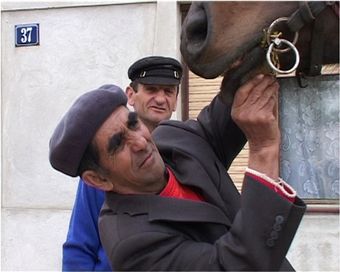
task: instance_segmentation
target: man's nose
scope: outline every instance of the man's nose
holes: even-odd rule
[[[134,133],[131,138],[130,140],[130,144],[133,151],[136,152],[143,150],[147,148],[147,140],[141,135],[137,133]]]
[[[156,94],[154,99],[156,99],[154,100],[158,103],[164,103],[166,96],[165,91],[163,89],[159,89]]]

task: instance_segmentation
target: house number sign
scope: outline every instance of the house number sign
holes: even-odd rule
[[[30,46],[39,45],[39,24],[34,23],[36,24],[27,24],[15,25],[15,45],[16,47],[25,46]]]

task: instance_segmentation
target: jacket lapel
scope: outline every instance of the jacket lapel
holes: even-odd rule
[[[155,198],[149,199],[149,203],[151,208],[149,210],[149,217],[150,221],[159,220],[181,221],[186,222],[206,222],[223,224],[229,226],[230,226],[230,221],[220,209],[208,203],[199,201],[186,200],[170,198],[160,197],[161,198],[156,200]]]
[[[195,201],[164,197],[156,195],[119,195],[111,192],[106,194],[106,205],[115,213],[126,213],[132,216],[135,216],[141,214],[148,214],[149,221],[158,221],[163,220],[167,221],[188,222],[205,222],[221,224],[228,226],[230,226],[230,221],[222,211],[217,207],[206,202]]]
[[[174,152],[173,156],[176,156],[176,165],[173,172],[179,182],[185,185],[190,186],[197,188],[199,191],[208,202],[220,207],[223,211],[227,211],[225,203],[221,197],[221,192],[219,192],[217,188],[221,188],[221,181],[220,176],[216,175],[215,177],[209,176],[209,170],[203,169],[201,164],[193,158],[187,157],[184,153],[180,152]],[[226,169],[219,169],[222,168],[215,164],[216,169],[215,173],[219,173],[220,170],[225,172],[220,174],[225,176],[223,182],[227,183],[226,179],[228,175]],[[224,187],[235,186],[232,185],[224,184]],[[231,192],[236,188],[231,188],[227,191]],[[233,182],[230,179],[230,184]],[[210,172],[213,172],[211,168]],[[210,157],[209,159],[214,159]]]

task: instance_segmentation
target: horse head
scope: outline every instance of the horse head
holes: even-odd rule
[[[189,67],[193,72],[205,78],[213,78],[224,74],[224,78],[228,77],[228,83],[240,83],[241,79],[265,63],[266,55],[266,46],[263,46],[264,32],[277,18],[288,18],[286,22],[281,23],[277,27],[277,32],[281,32],[285,40],[292,41],[298,32],[298,38],[295,45],[299,53],[300,63],[298,71],[307,71],[312,64],[311,58],[315,58],[321,64],[339,63],[339,8],[338,3],[328,6],[328,2],[312,2],[324,4],[321,8],[315,3],[311,10],[309,2],[274,1],[244,2],[215,1],[217,2],[205,1],[207,2],[193,2],[185,19],[182,27],[181,42],[181,53]],[[279,55],[280,68],[287,69],[292,66],[295,57],[292,52]],[[314,51],[318,51],[318,56],[313,57]],[[317,42],[313,50],[312,40]],[[318,29],[318,31],[313,33],[313,29]]]

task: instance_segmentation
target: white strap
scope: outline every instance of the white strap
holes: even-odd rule
[[[288,197],[293,198],[297,195],[295,190],[287,183],[282,179],[278,177],[278,181],[276,181],[265,174],[257,171],[253,169],[247,167],[246,170],[246,172],[259,177],[274,185],[275,190],[278,189],[285,195]]]

